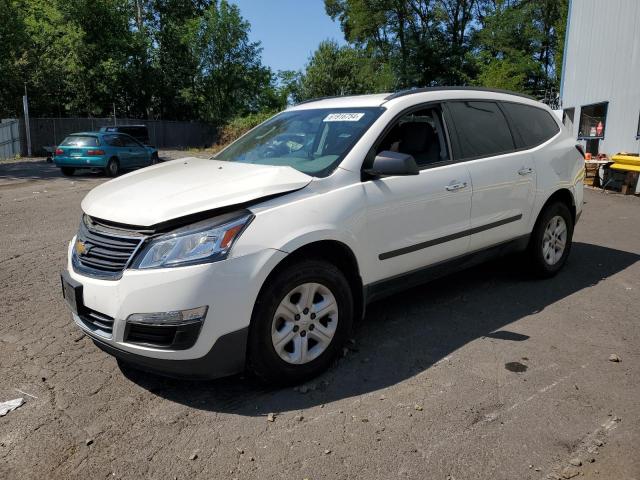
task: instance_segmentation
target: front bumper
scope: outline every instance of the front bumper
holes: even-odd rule
[[[85,276],[74,271],[69,259],[67,267],[67,275],[73,280],[82,284],[83,307],[113,319],[112,332],[107,335],[92,328],[77,314],[72,314],[75,323],[104,350],[118,357],[147,369],[166,374],[202,377],[216,377],[242,370],[245,355],[246,335],[257,296],[269,273],[285,257],[286,253],[273,249],[265,249],[247,255],[229,258],[223,261],[208,264],[162,269],[137,270],[126,269],[119,280],[106,280]],[[156,348],[127,342],[125,334],[129,315],[136,313],[166,312],[196,308],[205,305],[209,307],[196,340],[189,349]],[[69,245],[69,258],[74,240]]]
[[[153,358],[119,349],[110,344],[93,337],[94,344],[107,353],[142,370],[161,375],[173,377],[199,379],[212,379],[230,375],[240,372],[244,369],[248,331],[248,327],[221,336],[206,355],[200,358],[187,360],[177,360]]]

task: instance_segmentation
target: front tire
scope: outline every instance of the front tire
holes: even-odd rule
[[[566,262],[571,249],[574,224],[572,215],[566,204],[561,202],[554,202],[545,207],[539,216],[531,236],[528,251],[529,262],[533,273],[538,277],[547,278],[554,276],[560,271]]]
[[[109,160],[105,169],[105,174],[109,177],[115,177],[119,174],[120,168],[118,159],[114,158],[109,159]]]
[[[74,174],[75,170],[75,168],[71,167],[61,167],[61,171],[64,176],[71,176]]]
[[[262,379],[272,384],[285,385],[303,382],[316,376],[328,368],[341,350],[349,335],[353,321],[353,298],[349,284],[340,270],[330,263],[320,260],[306,260],[288,266],[266,284],[255,305],[251,323],[248,345],[248,368]]]

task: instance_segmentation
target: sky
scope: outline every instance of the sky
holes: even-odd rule
[[[303,68],[314,51],[322,40],[333,39],[344,45],[344,38],[338,23],[333,21],[324,11],[324,0],[230,0],[240,8],[242,16],[251,23],[250,40],[255,41],[260,41],[263,49],[262,60],[264,65],[271,67],[273,71],[284,70],[299,70]]]

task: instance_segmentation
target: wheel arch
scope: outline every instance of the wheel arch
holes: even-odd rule
[[[574,226],[576,222],[576,216],[577,214],[575,197],[569,188],[560,188],[552,193],[542,206],[538,213],[536,219],[536,223],[540,216],[547,206],[557,201],[565,204],[569,209],[571,213]]]
[[[275,266],[267,276],[260,289],[258,296],[259,298],[267,284],[281,271],[300,260],[312,258],[323,260],[336,266],[345,276],[350,286],[354,302],[354,319],[357,320],[364,316],[365,300],[364,295],[363,284],[357,259],[351,248],[346,244],[337,240],[324,239],[311,242],[303,245],[293,250]]]

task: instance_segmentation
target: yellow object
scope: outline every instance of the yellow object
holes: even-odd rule
[[[615,163],[611,165],[611,169],[617,170],[628,171],[640,172],[640,156],[634,155],[621,154],[617,154],[611,157]]]

